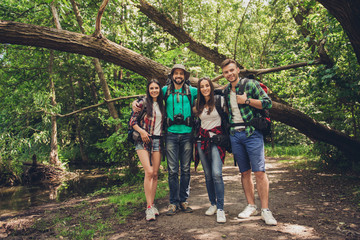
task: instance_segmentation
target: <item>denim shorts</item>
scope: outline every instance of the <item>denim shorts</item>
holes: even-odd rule
[[[246,131],[239,132],[235,132],[235,134],[230,136],[232,151],[235,159],[238,165],[240,172],[242,173],[250,169],[254,172],[260,171],[265,172],[265,164],[264,145],[263,136],[261,132],[256,129],[250,137],[246,137]]]
[[[160,139],[152,139],[152,151],[154,152],[158,152],[160,149]],[[135,150],[143,150],[145,149],[144,144],[143,142],[137,142],[135,145]]]

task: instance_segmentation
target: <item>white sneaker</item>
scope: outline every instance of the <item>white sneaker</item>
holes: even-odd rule
[[[153,211],[155,215],[155,216],[159,216],[159,212],[155,204],[152,206]]]
[[[261,214],[262,219],[264,220],[267,225],[277,225],[277,221],[276,220],[273,216],[271,211],[268,209],[262,209]]]
[[[215,214],[217,210],[217,206],[215,205],[211,205],[205,213],[205,215],[206,215],[210,216]]]
[[[253,215],[257,215],[258,213],[256,205],[254,205],[248,204],[244,210],[240,213],[238,214],[238,218],[244,218],[242,219],[248,218]]]
[[[146,214],[146,220],[148,221],[155,220],[155,214],[152,207],[151,208],[147,208],[145,212]]]
[[[220,223],[224,223],[226,222],[226,218],[224,210],[220,209],[218,209],[217,212],[217,222]]]

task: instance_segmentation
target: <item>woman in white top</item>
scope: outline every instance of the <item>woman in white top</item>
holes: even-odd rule
[[[198,83],[198,99],[195,107],[193,108],[196,116],[201,120],[201,126],[199,132],[199,139],[197,143],[196,149],[204,170],[208,195],[211,205],[205,213],[207,215],[213,215],[216,213],[218,223],[225,223],[226,221],[225,213],[223,209],[224,205],[224,184],[222,174],[222,168],[226,152],[224,148],[217,145],[213,142],[212,137],[217,134],[223,134],[221,127],[221,117],[215,106],[214,87],[210,79],[208,78],[201,78]],[[217,98],[221,101],[221,106],[224,106],[224,99],[221,97]],[[195,163],[199,162],[196,158]]]
[[[163,95],[161,93],[161,88],[159,82],[156,80],[152,80],[147,84],[146,98],[141,100],[138,105],[143,109],[138,112],[133,112],[130,121],[130,126],[141,135],[141,139],[135,143],[135,150],[136,150],[145,173],[144,184],[144,189],[147,203],[146,216],[146,221],[155,220],[155,215],[159,215],[158,209],[155,207],[154,202],[158,179],[158,174],[161,158],[161,143],[164,115]]]

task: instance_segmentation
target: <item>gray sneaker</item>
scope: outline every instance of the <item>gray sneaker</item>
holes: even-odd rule
[[[146,220],[148,221],[155,220],[155,215],[153,209],[154,208],[147,208],[145,212],[146,214]]]
[[[189,203],[187,202],[181,202],[180,205],[181,210],[187,213],[191,213],[193,210],[189,207]]]
[[[175,214],[177,209],[177,206],[173,204],[169,204],[166,214],[166,215],[170,216]]]

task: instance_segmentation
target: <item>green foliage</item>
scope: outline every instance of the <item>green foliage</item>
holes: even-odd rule
[[[306,145],[310,144],[310,140],[305,136],[297,131],[296,129],[279,122],[273,121],[273,125],[272,127],[273,131],[272,136],[273,140],[277,145],[288,146],[301,145],[299,144]]]
[[[118,131],[113,133],[112,135],[105,139],[101,142],[96,143],[96,146],[101,149],[110,156],[104,160],[108,163],[122,163],[126,159],[133,160],[135,153],[135,151],[133,147],[127,140],[128,127],[127,122],[130,116],[130,112],[127,112],[127,117],[119,121],[113,121],[113,119],[109,119],[105,122],[115,124],[120,123],[121,127]]]

